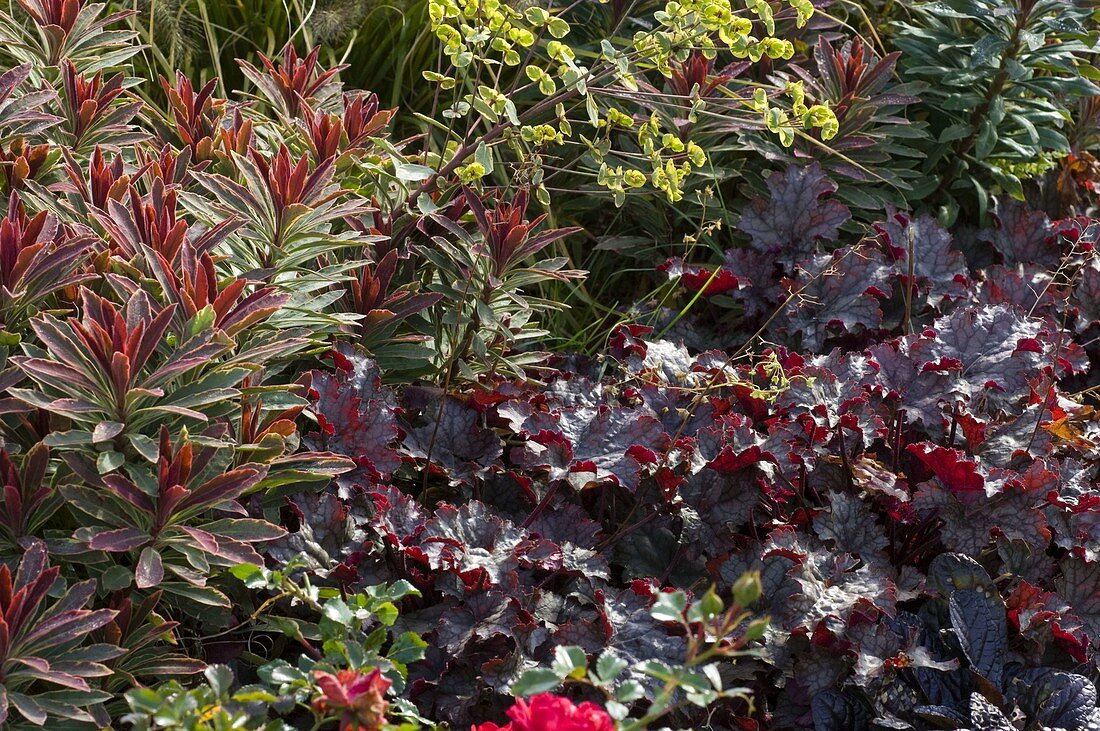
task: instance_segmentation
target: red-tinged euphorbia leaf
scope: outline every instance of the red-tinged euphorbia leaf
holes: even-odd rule
[[[160,585],[164,579],[164,569],[161,554],[154,548],[150,546],[143,549],[135,569],[135,585],[140,589],[152,588]]]
[[[8,565],[0,566],[0,661],[5,669],[2,687],[29,691],[31,685],[58,686],[74,691],[71,702],[76,706],[86,706],[98,701],[81,693],[91,690],[86,678],[104,677],[112,671],[101,662],[120,656],[122,650],[112,645],[102,644],[84,660],[80,659],[81,647],[90,635],[111,622],[117,613],[110,609],[89,610],[84,608],[95,594],[95,580],[73,584],[56,600],[49,600],[48,594],[57,581],[60,569],[48,567],[46,544],[32,540],[28,545],[14,577]],[[10,714],[9,703],[26,719],[39,725],[45,722],[46,714],[36,697],[53,710],[49,703],[50,696],[9,692],[2,700],[0,716]]]
[[[149,542],[150,536],[146,533],[135,528],[122,528],[98,533],[88,542],[88,546],[94,550],[99,550],[111,552],[127,552],[143,546]]]

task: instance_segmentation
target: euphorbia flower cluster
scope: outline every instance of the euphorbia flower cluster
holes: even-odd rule
[[[593,702],[583,702],[578,705],[566,698],[543,692],[528,699],[517,699],[515,703],[507,712],[511,722],[502,726],[489,722],[472,727],[471,731],[614,731],[615,725],[608,713]]]

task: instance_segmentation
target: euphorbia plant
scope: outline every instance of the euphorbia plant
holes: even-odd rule
[[[7,142],[13,137],[40,134],[46,129],[61,122],[61,118],[42,109],[53,99],[54,95],[50,90],[42,89],[14,94],[30,77],[33,67],[30,62],[9,69],[0,75],[0,140]]]
[[[0,326],[8,335],[9,340],[25,329],[28,320],[50,295],[87,280],[91,276],[79,269],[90,250],[94,240],[86,235],[72,235],[63,229],[55,216],[43,210],[31,219],[19,197],[14,191],[10,196],[7,216],[0,220]]]
[[[32,324],[45,349],[27,343],[24,347],[28,355],[14,358],[13,362],[38,385],[38,389],[15,389],[10,392],[25,403],[71,419],[76,428],[51,436],[51,444],[70,448],[98,444],[112,447],[98,454],[99,471],[106,473],[122,465],[125,458],[122,450],[130,450],[154,460],[154,441],[144,432],[164,418],[207,422],[203,407],[219,408],[221,400],[237,392],[233,388],[247,372],[242,369],[210,369],[216,358],[230,350],[233,342],[221,331],[206,328],[168,345],[165,338],[176,305],[158,308],[144,290],[135,291],[121,311],[110,301],[85,288],[81,292],[81,316],[63,321],[45,313]],[[189,389],[165,390],[176,383],[191,385]]]
[[[74,721],[88,723],[105,718],[102,709],[92,708],[111,698],[111,694],[94,689],[89,680],[110,675],[111,671],[105,663],[123,652],[111,644],[86,644],[88,636],[108,623],[117,615],[112,609],[84,609],[95,594],[95,580],[72,584],[57,600],[50,602],[49,596],[59,578],[60,567],[50,567],[45,542],[32,541],[14,573],[6,564],[0,566],[0,723],[8,722],[16,714],[34,725],[42,726],[52,718],[53,722]]]
[[[155,470],[140,464],[127,465],[127,476],[116,473],[97,478],[93,464],[75,455],[69,462],[89,485],[65,485],[62,490],[72,507],[86,515],[90,524],[77,530],[73,538],[91,550],[135,554],[134,583],[140,589],[162,587],[186,596],[199,596],[217,604],[229,605],[227,599],[207,585],[207,578],[222,569],[242,563],[262,561],[251,544],[277,539],[285,532],[266,521],[251,518],[238,500],[257,487],[266,474],[266,465],[247,466],[215,474],[207,480],[204,475],[218,455],[213,447],[196,449],[190,442],[173,445],[167,429],[162,427]],[[184,586],[178,586],[174,580],[183,580]]]
[[[434,248],[423,253],[441,272],[430,288],[451,305],[451,311],[436,313],[434,325],[436,342],[447,358],[447,371],[469,377],[479,370],[515,369],[523,357],[512,352],[517,343],[540,334],[532,315],[534,311],[555,308],[555,303],[525,294],[524,290],[536,284],[580,278],[584,273],[565,268],[568,262],[563,256],[528,262],[554,242],[578,231],[574,228],[561,228],[535,232],[545,216],[528,219],[529,189],[519,189],[510,201],[499,194],[488,208],[478,194],[465,187],[462,200],[471,213],[477,232],[468,231],[450,218],[437,214],[432,217],[456,242],[441,235],[433,236]],[[476,365],[469,362],[471,354],[476,358]]]
[[[21,542],[40,533],[54,513],[62,506],[61,496],[46,474],[49,464],[49,448],[40,443],[30,449],[23,457],[18,467],[7,450],[0,450],[0,472],[3,478],[2,500],[0,500],[0,533],[3,554],[19,550]]]
[[[22,61],[31,62],[42,67],[57,67],[64,59],[74,63],[83,73],[94,73],[103,69],[117,67],[139,51],[134,41],[138,33],[118,27],[118,22],[133,14],[132,9],[106,14],[107,6],[103,3],[90,3],[85,0],[17,0],[22,9],[33,22],[28,24],[7,14],[0,16],[0,37],[7,45],[8,50]]]
[[[236,155],[232,159],[240,183],[222,175],[193,172],[194,177],[212,196],[214,202],[191,199],[193,214],[213,225],[230,217],[243,219],[247,224],[229,243],[234,253],[236,266],[241,273],[270,282],[310,279],[305,273],[321,255],[344,248],[358,248],[370,240],[350,232],[338,234],[332,232],[332,225],[343,218],[358,215],[366,209],[364,201],[347,198],[347,192],[334,181],[334,160],[330,158],[313,167],[308,153],[296,158],[284,144],[270,156],[252,148],[247,155]],[[324,276],[337,277],[345,269],[334,265],[319,272]]]

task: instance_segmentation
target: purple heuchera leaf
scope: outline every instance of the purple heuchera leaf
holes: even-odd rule
[[[480,425],[481,414],[457,398],[446,396],[426,404],[421,413],[423,423],[406,428],[407,435],[402,444],[403,453],[413,458],[426,461],[443,471],[452,480],[463,480],[484,475],[497,461],[502,453],[500,439],[494,432]]]
[[[828,510],[815,516],[813,525],[818,537],[839,552],[849,554],[859,558],[865,563],[883,565],[887,564],[885,550],[889,543],[883,530],[866,504],[858,497],[847,493],[833,492],[828,495]]]
[[[1051,268],[1056,267],[1061,257],[1061,252],[1057,242],[1057,236],[1051,223],[1044,212],[1031,210],[1024,204],[1012,199],[1008,199],[1001,202],[995,213],[998,225],[993,234],[993,245],[1002,256],[1006,264],[1032,263]]]
[[[1053,281],[1052,272],[1038,265],[1022,264],[1013,267],[994,265],[984,269],[984,279],[978,292],[977,303],[984,305],[1009,305],[1037,317],[1043,317],[1054,322],[1061,322],[1060,312],[1065,300],[1065,288]],[[1080,275],[1079,283],[1085,280],[1087,268]]]
[[[925,429],[937,433],[943,430],[944,417],[940,397],[948,388],[950,377],[947,373],[936,370],[922,370],[922,364],[912,357],[910,351],[913,339],[899,338],[894,340],[872,346],[867,351],[876,367],[876,374],[868,380],[871,391],[880,397],[895,400],[904,408],[904,420],[909,423],[922,423]]]
[[[725,264],[724,268],[737,278],[741,285],[739,289],[728,293],[736,302],[740,303],[746,316],[752,320],[757,320],[771,315],[781,302],[783,294],[780,282],[781,274],[777,266],[778,262],[773,255],[747,247],[727,249],[724,256]]]
[[[1072,609],[1073,614],[1083,623],[1086,634],[1095,646],[1100,640],[1100,562],[1091,562],[1071,555],[1064,558],[1060,563],[1061,575],[1057,582],[1057,591]]]
[[[897,599],[895,582],[887,573],[864,563],[847,554],[830,551],[819,544],[810,536],[796,532],[790,525],[772,531],[765,547],[766,555],[773,554],[788,557],[796,562],[787,574],[798,584],[798,591],[781,611],[783,624],[789,630],[800,629],[815,630],[819,623],[836,636],[841,636],[845,631],[849,617],[859,607],[869,610],[878,610],[891,617],[894,613]]]
[[[858,329],[876,329],[882,324],[883,315],[879,302],[889,294],[888,270],[881,260],[879,252],[872,249],[851,250],[846,248],[831,255],[822,254],[801,264],[799,276],[785,283],[789,293],[797,293],[795,307],[786,324],[778,325],[793,338],[800,334],[802,347],[812,350],[819,350],[826,340],[830,328],[836,327],[852,332]]]
[[[408,559],[431,571],[436,580],[436,588],[456,596],[493,587],[514,591],[518,585],[518,570],[535,568],[554,571],[563,567],[561,550],[555,543],[535,536],[493,513],[483,502],[471,501],[459,507],[444,504],[429,519],[406,497],[392,491],[388,493],[378,492],[373,495],[379,528],[385,541],[406,555]]]
[[[425,525],[421,544],[433,569],[456,573],[467,587],[483,589],[501,585],[510,590],[518,582],[514,574],[519,569],[524,533],[512,524],[496,516],[482,503],[474,501],[458,507],[444,505],[437,510],[434,518]]]
[[[663,271],[671,280],[680,279],[682,285],[691,293],[699,293],[703,296],[713,296],[739,290],[743,285],[736,276],[729,270],[721,267],[716,271],[709,267],[688,265],[679,257],[672,257],[658,267],[658,271]]]
[[[818,240],[835,241],[840,227],[852,217],[848,208],[838,201],[827,198],[837,190],[837,185],[827,178],[819,164],[815,162],[805,167],[790,166],[783,173],[773,173],[767,180],[770,196],[769,200],[757,196],[736,226],[751,237],[752,245],[760,251],[773,253],[789,262],[797,261],[816,250]]]
[[[708,466],[690,477],[677,491],[685,506],[695,511],[699,522],[699,535],[695,539],[705,547],[734,536],[751,517],[762,496],[762,492],[757,482],[758,477],[754,470],[737,471],[730,473],[718,471]]]
[[[908,287],[909,249],[913,249],[913,261],[914,287],[918,293],[927,295],[927,302],[934,307],[939,307],[943,299],[961,299],[967,294],[969,283],[966,270],[966,263],[962,253],[952,247],[952,238],[949,232],[938,224],[931,216],[925,215],[914,219],[905,214],[893,212],[888,218],[874,226],[893,263],[893,275],[900,278],[903,289]]]
[[[461,606],[443,614],[436,635],[437,641],[451,653],[459,654],[468,649],[471,644],[488,641],[498,637],[510,638],[520,621],[518,608],[505,592],[490,590],[471,595]]]
[[[1073,291],[1073,301],[1078,311],[1078,326],[1082,329],[1092,324],[1100,321],[1100,261],[1094,256],[1082,267]]]
[[[354,554],[364,550],[364,543],[369,540],[370,505],[367,496],[358,493],[348,500],[342,500],[333,494],[325,492],[288,497],[289,506],[295,512],[299,525],[298,530],[266,546],[265,553],[283,563],[299,554],[305,554],[310,569],[319,576],[324,577]]]
[[[611,481],[628,489],[637,489],[644,465],[656,462],[668,438],[659,421],[643,409],[605,406],[594,408],[567,408],[537,415],[525,426],[529,439],[523,456],[525,466],[557,469],[577,487],[583,487],[593,482]],[[556,445],[559,451],[548,450],[543,446],[544,442]],[[566,454],[569,459],[568,468],[563,467]],[[546,433],[562,438],[556,440],[549,438]]]
[[[975,413],[991,417],[1006,412],[1018,412],[1022,400],[1029,395],[1028,381],[1045,365],[1051,362],[1049,339],[1042,334],[1044,323],[1005,306],[961,308],[935,322],[930,333],[921,336],[911,345],[910,354],[920,365],[921,372],[940,372],[950,376],[949,388],[944,395]]]
[[[345,346],[333,352],[337,367],[336,373],[313,372],[312,387],[316,395],[316,413],[321,431],[306,441],[312,448],[328,450],[353,459],[361,469],[343,478],[351,481],[364,476],[373,482],[387,479],[401,462],[393,446],[398,434],[392,394],[382,386],[378,366],[364,355]]]
[[[605,596],[603,600],[602,619],[609,636],[603,646],[613,649],[633,666],[639,662],[656,660],[670,664],[681,663],[685,649],[685,639],[668,633],[650,614],[651,598],[632,589]],[[632,669],[629,675],[649,689],[654,689],[660,685],[652,678]]]
[[[913,504],[920,513],[937,519],[943,524],[939,535],[947,550],[970,555],[978,555],[991,541],[991,531],[995,530],[1005,538],[1023,541],[1035,551],[1043,552],[1049,545],[1051,536],[1046,519],[1040,509],[1046,501],[1050,485],[1004,470],[993,470],[983,480],[982,488],[975,492],[965,492],[951,488],[944,480],[929,481],[919,486]]]
[[[870,444],[877,438],[885,436],[886,430],[882,417],[875,412],[868,401],[867,394],[860,384],[860,379],[844,373],[838,374],[825,367],[811,365],[797,369],[791,369],[788,375],[794,376],[788,389],[776,399],[776,408],[791,416],[805,415],[831,435],[841,428],[859,433],[865,444]]]
[[[609,570],[607,558],[597,550],[598,537],[600,524],[590,519],[584,510],[572,503],[564,503],[552,509],[544,511],[528,524],[530,536],[545,539],[557,545],[562,557],[562,572],[585,577],[607,579]]]

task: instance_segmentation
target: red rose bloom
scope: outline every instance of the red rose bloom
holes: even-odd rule
[[[614,731],[614,724],[607,712],[594,703],[586,702],[576,705],[569,699],[546,693],[533,696],[529,700],[517,699],[515,705],[507,711],[507,715],[512,719],[511,723],[502,726],[492,723],[485,723],[472,727],[471,731]]]
[[[339,731],[377,731],[382,728],[389,705],[384,696],[392,683],[381,674],[380,670],[375,669],[366,675],[354,670],[341,670],[335,675],[321,671],[315,671],[314,676],[322,694],[313,701],[313,708],[317,713],[339,715]]]

